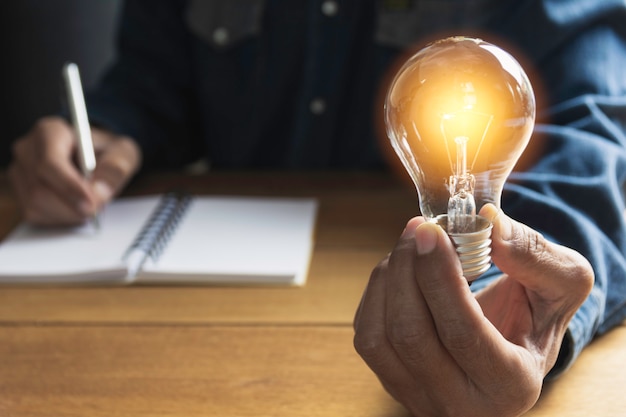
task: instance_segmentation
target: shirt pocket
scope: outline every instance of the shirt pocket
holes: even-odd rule
[[[376,21],[375,42],[384,46],[403,48],[414,46],[418,42],[426,40],[433,40],[433,36],[440,34],[447,35],[464,35],[463,31],[476,29],[486,24],[499,7],[498,0],[407,0],[401,1],[381,0],[377,2],[378,11]],[[507,3],[501,0],[501,3]]]
[[[249,38],[259,34],[261,30],[263,13],[265,6],[265,0],[191,0],[185,12],[184,17],[187,25],[191,32],[217,49],[227,49],[236,45]]]

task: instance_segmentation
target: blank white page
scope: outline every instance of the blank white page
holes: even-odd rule
[[[100,230],[96,231],[90,223],[80,227],[39,228],[24,224],[19,225],[0,245],[0,282],[34,282],[51,283],[105,281],[122,281],[126,279],[127,269],[122,261],[122,257],[158,201],[158,196],[119,199],[108,205],[100,214]]]
[[[154,263],[146,263],[137,281],[197,282],[212,283],[286,283],[302,285],[306,278],[312,250],[317,202],[311,199],[219,197],[194,197],[187,211],[160,258]]]

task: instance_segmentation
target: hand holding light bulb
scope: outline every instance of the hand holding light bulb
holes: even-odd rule
[[[378,377],[387,392],[416,415],[503,417],[520,416],[533,406],[541,393],[544,378],[555,364],[570,321],[593,287],[593,270],[585,258],[574,250],[547,241],[540,233],[508,217],[499,207],[503,184],[529,140],[534,121],[535,103],[529,81],[517,62],[503,50],[480,40],[458,37],[435,42],[412,57],[399,72],[390,88],[385,110],[388,133],[398,155],[417,187],[422,215],[410,220],[392,251],[373,270],[354,319],[354,347]],[[502,273],[475,294],[467,284],[490,266],[491,257]]]
[[[395,150],[418,190],[421,213],[428,220],[443,226],[455,243],[466,277],[470,282],[490,267],[490,222],[477,214],[485,204],[492,203],[498,208],[504,183],[527,144],[533,128],[535,115],[535,101],[532,87],[524,71],[514,58],[502,49],[481,40],[463,37],[454,37],[441,40],[426,47],[409,59],[400,70],[391,84],[385,104],[385,119],[388,135]]]
[[[544,378],[554,366],[571,319],[592,289],[594,273],[588,261],[573,250],[547,241],[540,233],[506,216],[498,207],[503,183],[528,141],[534,120],[534,101],[529,82],[518,64],[500,48],[475,39],[451,38],[433,44],[412,57],[399,73],[391,87],[386,105],[387,128],[397,153],[417,186],[423,215],[410,220],[391,253],[374,268],[354,319],[354,347],[391,395],[416,415],[506,417],[520,416],[534,405],[540,395]],[[503,273],[475,295],[466,283],[490,265],[490,255]],[[468,247],[480,247],[492,239],[493,253],[479,249],[464,259]]]
[[[544,377],[554,365],[569,322],[592,288],[593,272],[588,262],[575,251],[546,241],[539,233],[511,219],[492,205],[487,205],[482,212],[493,221],[493,258],[504,274],[478,294],[473,294],[462,276],[454,246],[442,228],[422,217],[411,218],[393,250],[373,271],[354,319],[356,350],[378,377],[386,390],[416,416],[460,416],[505,417],[519,416],[532,407],[540,395]]]

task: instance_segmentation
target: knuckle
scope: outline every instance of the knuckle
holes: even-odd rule
[[[398,324],[388,325],[387,336],[392,347],[411,367],[422,367],[431,361],[432,355],[438,348],[438,339],[434,338],[428,331],[422,330],[416,327],[409,327]]]
[[[567,274],[571,279],[579,290],[580,296],[578,302],[581,303],[590,293],[593,287],[595,279],[595,274],[593,268],[587,259],[579,253],[571,249],[571,260],[567,263],[568,269]],[[571,293],[575,293],[573,290]]]
[[[382,338],[368,332],[360,331],[356,330],[353,340],[353,344],[356,351],[368,365],[374,368],[383,361],[385,349],[385,342]]]
[[[439,332],[442,342],[449,351],[468,353],[466,352],[479,352],[480,350],[481,340],[473,330],[453,323],[449,324],[446,326],[442,326],[442,328]]]
[[[40,129],[44,131],[48,131],[46,130],[51,126],[60,124],[65,123],[63,119],[57,116],[45,116],[38,119],[35,123],[34,128],[36,129]]]
[[[114,180],[116,183],[123,179],[127,174],[129,170],[129,164],[125,161],[117,159],[115,160],[109,160],[103,168],[104,174],[105,177],[111,180]]]
[[[120,143],[121,150],[121,154],[125,156],[122,158],[116,158],[110,167],[119,175],[124,175],[132,172],[136,164],[136,159],[135,155],[130,147],[125,143]]]
[[[530,409],[537,401],[541,393],[542,381],[542,377],[530,378],[530,379],[523,381],[513,378],[499,381],[499,386],[492,395],[493,400],[491,403],[491,415],[495,416],[508,415],[521,415]]]
[[[49,136],[49,132],[54,129],[60,122],[59,117],[48,116],[38,119],[34,124],[29,136],[37,141],[42,141],[46,140]]]
[[[102,158],[98,166],[98,176],[113,184],[121,185],[127,181],[138,170],[140,163],[140,159],[133,146],[125,143],[119,143],[115,152],[110,152],[107,156]]]
[[[576,255],[577,260],[571,264],[572,270],[572,274],[577,277],[579,277],[581,281],[586,282],[592,285],[595,278],[594,272],[591,265],[586,258],[576,252],[577,256]]]
[[[387,331],[387,335],[391,344],[395,347],[402,348],[413,348],[421,345],[425,338],[423,333],[418,328],[406,326],[404,323],[395,322],[388,325]]]

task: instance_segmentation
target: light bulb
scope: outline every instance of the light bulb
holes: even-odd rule
[[[429,221],[437,223],[445,229],[455,244],[466,279],[471,282],[491,266],[491,223],[479,215],[480,208],[489,202],[500,208],[501,194],[505,181],[528,143],[534,125],[535,113],[535,98],[528,77],[518,62],[508,53],[496,46],[478,39],[463,37],[451,37],[430,44],[411,57],[401,68],[392,82],[385,101],[385,122],[388,136],[394,149],[417,189],[421,214]]]

